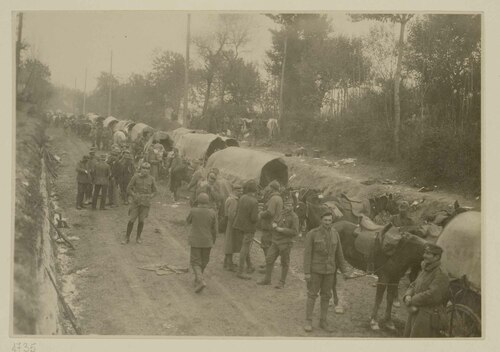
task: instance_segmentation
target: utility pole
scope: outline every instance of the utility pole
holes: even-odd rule
[[[82,113],[85,117],[86,111],[86,91],[87,73],[87,66],[85,70],[84,88],[83,103]]]
[[[76,109],[77,87],[77,79],[75,76],[75,82],[73,98],[73,115],[76,116]]]
[[[21,61],[20,63],[20,56],[22,45],[22,36],[23,18],[23,14],[21,11],[18,15],[19,20],[18,21],[17,41],[16,44],[16,95],[17,93],[17,89],[19,77]]]
[[[110,67],[110,71],[108,87],[109,87],[108,98],[108,116],[111,116],[111,112],[112,96],[112,77],[113,79],[112,72],[113,57],[113,53],[111,50]]]
[[[187,23],[186,46],[185,69],[184,91],[183,110],[180,123],[185,126],[189,123],[188,118],[188,105],[189,83],[189,63],[190,57],[189,53],[190,49],[190,26],[191,16],[189,13],[187,16]]]

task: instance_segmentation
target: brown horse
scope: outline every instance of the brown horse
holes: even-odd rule
[[[396,295],[399,281],[410,268],[410,281],[414,280],[419,272],[424,250],[425,241],[419,237],[409,234],[403,234],[401,239],[388,255],[384,249],[384,245],[385,235],[389,226],[387,226],[378,233],[374,242],[373,259],[375,269],[378,279],[374,306],[372,311],[370,324],[373,330],[378,330],[377,314],[385,292],[387,288],[385,319],[384,317],[385,326],[390,329],[395,329],[391,316],[393,302]],[[333,227],[338,231],[346,260],[353,266],[358,269],[366,271],[368,266],[366,255],[360,252],[356,247],[355,242],[357,235],[354,231],[359,227],[356,224],[343,220],[333,224]]]

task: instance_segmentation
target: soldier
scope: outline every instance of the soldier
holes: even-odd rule
[[[199,160],[195,160],[192,164],[194,169],[194,172],[190,181],[188,185],[187,186],[188,191],[191,191],[190,204],[192,206],[194,206],[196,199],[196,192],[199,184],[204,178],[204,169],[200,161]]]
[[[403,298],[404,302],[408,308],[409,313],[404,332],[404,337],[438,337],[440,330],[444,328],[441,324],[442,319],[445,315],[445,306],[448,299],[449,280],[447,275],[440,267],[443,249],[437,245],[428,242],[425,246],[422,265],[422,270],[416,279],[410,285]]]
[[[92,177],[93,171],[97,162],[97,159],[95,155],[96,148],[95,147],[91,147],[89,152],[88,165],[88,170],[90,174],[90,183],[87,184],[85,192],[85,195],[86,201],[83,203],[87,205],[91,204],[92,200],[93,190],[93,182]]]
[[[195,292],[198,293],[202,291],[206,285],[203,276],[204,271],[209,261],[211,249],[215,242],[218,231],[218,227],[217,216],[214,210],[208,207],[208,195],[202,192],[197,199],[197,207],[191,209],[186,221],[188,224],[192,224],[189,237],[190,253],[190,263],[193,269],[195,276]]]
[[[154,147],[154,144],[151,144],[145,154],[146,156],[146,160],[151,166],[151,174],[155,181],[158,181],[159,169],[159,163],[160,161],[157,156],[157,153]]]
[[[122,159],[118,163],[117,171],[119,171],[119,175],[117,179],[120,189],[121,196],[123,201],[125,205],[129,204],[128,200],[127,187],[131,179],[135,173],[135,168],[131,154],[126,150]]]
[[[272,223],[277,223],[278,220],[283,210],[283,200],[279,192],[280,189],[280,185],[278,181],[274,180],[269,185],[271,192],[265,205],[264,211],[259,214],[262,234],[261,241],[261,247],[264,253],[264,258],[268,258],[267,257],[268,250],[271,246],[272,240],[272,234],[273,230]],[[260,273],[266,273],[264,265],[264,271]]]
[[[103,148],[103,130],[102,121],[98,121],[96,124],[95,135],[95,144],[98,150],[102,150]]]
[[[118,161],[119,149],[113,149],[107,159],[107,162],[110,167],[111,172],[110,175],[108,187],[108,206],[113,207],[117,207],[117,179],[119,176],[119,168]]]
[[[332,331],[328,325],[327,318],[329,303],[331,297],[334,275],[338,266],[345,276],[348,270],[348,265],[344,258],[339,236],[336,230],[332,227],[333,219],[333,215],[329,210],[321,215],[321,225],[308,233],[305,240],[304,259],[304,276],[307,286],[306,321],[303,329],[307,332],[312,332],[312,318],[315,302],[319,292],[321,297],[320,304],[321,311],[320,318],[320,327],[328,332]]]
[[[150,164],[146,162],[141,165],[140,173],[133,176],[127,188],[127,193],[133,198],[129,211],[129,220],[125,239],[121,244],[128,244],[130,240],[130,235],[135,221],[138,217],[136,243],[142,243],[141,236],[145,219],[148,215],[150,207],[151,199],[156,195],[157,189],[154,179],[150,174]]]
[[[104,154],[100,156],[100,160],[96,164],[94,168],[92,177],[94,185],[94,189],[92,203],[92,209],[95,210],[97,203],[97,198],[101,192],[100,210],[105,210],[107,190],[110,174],[111,176],[111,171],[109,166],[106,162],[106,155]]]
[[[299,225],[298,216],[294,213],[292,199],[288,199],[284,204],[284,209],[273,219],[275,219],[272,224],[272,242],[267,252],[266,259],[266,269],[264,279],[257,283],[260,285],[270,285],[272,272],[276,258],[280,257],[282,269],[281,274],[281,279],[275,288],[280,289],[284,287],[289,267],[291,249],[293,245],[293,238],[298,235],[299,229]]]
[[[233,253],[239,253],[241,249],[241,243],[234,243],[237,242],[233,240],[233,225],[236,214],[239,199],[242,193],[242,187],[239,183],[233,184],[233,192],[230,194],[225,203],[225,215],[227,220],[227,224],[225,234],[224,250],[225,254],[224,265],[224,269],[231,271],[235,271],[235,265],[233,262]]]
[[[86,155],[84,155],[81,160],[76,167],[78,188],[77,193],[76,208],[79,210],[84,207],[83,203],[84,195],[87,190],[88,186],[91,185],[91,181],[89,169],[88,164],[89,157]]]
[[[243,188],[243,195],[239,201],[233,227],[235,231],[233,239],[237,239],[240,235],[242,243],[239,261],[239,268],[237,276],[238,278],[248,280],[252,278],[244,273],[245,263],[247,267],[247,273],[251,273],[255,270],[251,262],[250,255],[250,251],[256,230],[256,226],[258,219],[258,202],[256,198],[257,186],[256,182],[252,180],[246,182]]]
[[[182,175],[185,170],[185,166],[183,161],[179,155],[178,149],[174,147],[173,152],[173,157],[170,164],[169,175],[170,173],[170,189],[173,194],[174,201],[178,201],[178,190],[182,183]]]

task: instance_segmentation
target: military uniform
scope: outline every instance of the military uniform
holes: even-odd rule
[[[105,209],[107,190],[109,179],[111,173],[109,165],[103,160],[101,160],[96,163],[94,167],[92,176],[94,187],[92,202],[92,209],[96,209],[97,199],[100,192],[101,194],[100,208],[101,210]]]
[[[126,154],[118,163],[118,167],[119,173],[117,179],[120,189],[122,199],[125,204],[128,204],[128,200],[127,187],[135,173],[135,167],[132,158],[130,154]]]
[[[339,235],[333,227],[329,229],[321,226],[310,231],[306,236],[304,254],[304,273],[310,275],[310,279],[307,284],[306,320],[311,324],[315,301],[320,292],[321,315],[320,318],[322,324],[326,324],[328,308],[334,279],[334,275],[337,269],[337,264],[343,273],[347,272],[348,265],[344,258]]]
[[[127,188],[127,193],[133,197],[133,201],[131,203],[129,211],[129,221],[133,222],[139,217],[139,222],[143,222],[148,215],[151,201],[151,195],[157,192],[156,184],[154,178],[150,175],[142,176],[139,174],[135,174],[132,178]]]
[[[250,255],[250,251],[256,229],[256,225],[258,220],[258,202],[256,198],[249,194],[244,194],[240,199],[238,203],[237,210],[233,226],[234,232],[233,237],[242,236],[242,244],[239,261],[239,268],[238,277],[246,279],[250,278],[243,274],[243,269],[246,263],[247,267],[247,271],[252,272],[254,269],[251,263]]]
[[[218,229],[217,215],[213,209],[207,207],[208,197],[205,193],[198,197],[199,206],[191,209],[189,214],[186,220],[188,224],[192,224],[190,233],[188,239],[190,247],[190,263],[193,269],[195,276],[195,292],[201,292],[206,285],[203,276],[204,271],[209,261],[211,249],[215,242]]]
[[[268,249],[271,247],[272,239],[272,231],[273,233],[272,224],[273,222],[276,223],[280,216],[283,210],[283,200],[279,192],[275,191],[270,194],[269,200],[266,202],[265,211],[261,213],[261,229],[262,233],[261,240],[261,246],[264,252],[264,255],[267,256]]]
[[[91,183],[91,178],[89,169],[88,164],[88,157],[84,156],[83,160],[78,163],[76,168],[77,174],[77,183],[78,185],[77,194],[76,206],[78,210],[83,207],[84,194]]]
[[[422,270],[414,282],[411,283],[403,298],[407,296],[411,297],[411,302],[410,311],[405,328],[404,337],[438,337],[440,326],[435,326],[440,324],[440,316],[444,315],[445,305],[448,299],[449,280],[447,275],[440,267],[440,261],[428,264],[422,262]]]
[[[277,227],[272,230],[272,242],[267,252],[266,259],[266,270],[265,277],[259,284],[270,284],[272,272],[276,259],[280,256],[282,269],[280,282],[275,288],[284,288],[285,283],[289,268],[291,249],[293,245],[293,238],[298,235],[299,229],[299,223],[298,216],[294,213],[292,209],[285,209],[280,212],[276,221]]]

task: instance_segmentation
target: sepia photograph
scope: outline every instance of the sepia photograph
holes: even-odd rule
[[[337,338],[391,340],[483,340],[486,330],[484,295],[483,176],[484,12],[393,11],[272,11],[58,10],[11,10],[12,82],[12,221],[9,337],[144,338],[272,338],[308,340]],[[11,351],[39,351],[36,346],[11,345]]]

